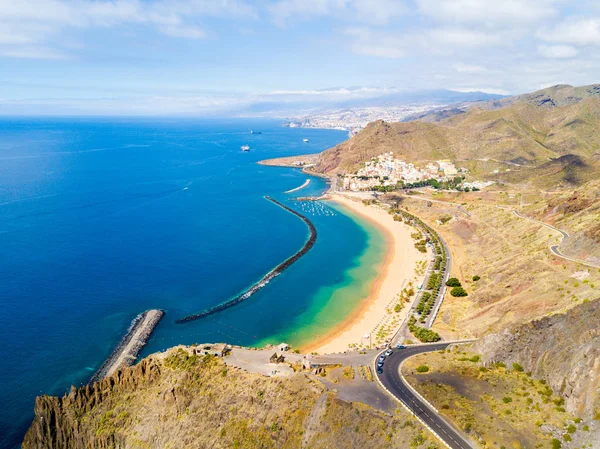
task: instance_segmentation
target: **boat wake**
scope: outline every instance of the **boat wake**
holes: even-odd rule
[[[275,204],[300,218],[306,224],[309,229],[309,237],[301,249],[281,263],[248,289],[241,293],[237,296],[227,301],[205,310],[199,313],[176,320],[176,324],[180,324],[197,320],[216,313],[231,307],[249,298],[258,291],[265,286],[274,278],[283,272],[304,255],[314,246],[317,238],[317,232],[315,227],[311,221],[306,217],[298,212],[284,205],[278,201],[270,197],[266,196],[265,198]]]

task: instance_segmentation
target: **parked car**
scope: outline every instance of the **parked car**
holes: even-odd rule
[[[378,366],[376,372],[378,373],[376,374],[381,374],[383,373],[382,366]]]
[[[389,349],[385,351],[385,355],[388,356],[389,356],[394,352],[390,349]]]
[[[384,357],[386,356],[382,354],[379,359],[379,362],[382,363],[384,362],[386,357]]]
[[[398,349],[405,349],[406,347],[406,346],[398,344],[396,347]]]

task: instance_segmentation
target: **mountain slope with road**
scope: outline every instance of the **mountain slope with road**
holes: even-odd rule
[[[377,374],[379,381],[383,387],[413,413],[418,419],[441,439],[450,449],[472,449],[472,444],[458,430],[449,423],[405,381],[401,373],[401,365],[409,358],[420,354],[447,349],[450,343],[436,343],[434,344],[409,346],[403,349],[398,349],[386,358],[382,368],[382,372]]]

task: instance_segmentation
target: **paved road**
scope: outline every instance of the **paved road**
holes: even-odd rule
[[[456,429],[441,417],[437,411],[432,408],[426,403],[416,394],[412,390],[404,379],[400,372],[400,367],[403,361],[415,355],[444,349],[452,343],[445,342],[436,344],[408,346],[406,349],[396,350],[386,360],[383,367],[383,373],[377,375],[379,381],[394,397],[400,401],[409,409],[441,439],[452,449],[472,449],[473,447]]]
[[[523,215],[519,212],[517,210],[513,210],[514,214],[519,217],[525,219],[535,222],[544,226],[550,229],[560,233],[562,235],[561,244],[566,238],[570,237],[568,233],[549,224],[539,220]],[[564,259],[578,263],[595,268],[600,268],[600,266],[578,259],[567,256],[561,253],[559,249],[559,245],[551,245],[550,248],[551,252],[560,257]]]

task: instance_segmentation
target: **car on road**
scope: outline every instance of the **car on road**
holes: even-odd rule
[[[385,352],[386,357],[387,356],[389,356],[394,352],[391,349],[387,349]]]
[[[396,347],[396,349],[405,349],[406,347],[406,346],[398,344]]]
[[[379,358],[379,362],[382,363],[384,362],[386,357],[384,357],[386,356],[382,354]]]
[[[382,374],[383,372],[382,366],[378,366],[376,371],[378,375],[379,374]]]

